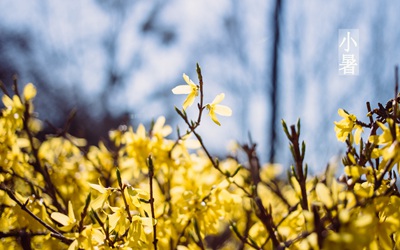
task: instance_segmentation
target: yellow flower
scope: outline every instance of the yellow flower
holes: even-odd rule
[[[23,95],[25,100],[28,101],[29,101],[35,97],[37,92],[36,93],[36,89],[35,87],[32,83],[28,83],[25,87],[23,91]]]
[[[188,94],[188,95],[183,104],[183,108],[184,110],[188,107],[192,105],[194,101],[196,96],[198,96],[199,88],[199,86],[193,83],[193,81],[185,74],[183,74],[183,77],[187,85],[180,85],[172,89],[172,92],[175,94]]]
[[[345,119],[340,120],[339,122],[335,122],[335,128],[336,135],[339,141],[346,141],[347,138],[349,134],[351,135],[353,128],[356,128],[356,131],[354,135],[354,139],[356,144],[359,144],[361,138],[361,134],[363,130],[362,126],[358,125],[356,122],[357,119],[355,115],[351,114],[349,114],[345,111],[343,109],[339,109],[337,113]]]
[[[151,131],[152,135],[156,136],[159,140],[161,140],[166,137],[170,134],[172,133],[172,129],[169,125],[165,125],[165,122],[166,120],[164,116],[160,116],[155,123]]]
[[[51,214],[51,218],[63,225],[60,229],[61,230],[66,232],[69,231],[76,225],[77,221],[76,221],[72,205],[71,201],[69,201],[68,206],[68,216],[58,212],[54,212]]]
[[[95,210],[99,208],[102,208],[107,201],[109,196],[110,196],[113,191],[113,189],[111,188],[105,188],[101,183],[99,178],[99,184],[95,184],[89,183],[89,186],[94,189],[101,193],[91,204],[91,207]]]
[[[226,94],[222,93],[218,95],[217,95],[211,104],[206,104],[206,108],[209,110],[209,114],[211,118],[216,124],[220,126],[221,125],[217,118],[216,114],[218,114],[224,116],[231,116],[232,114],[232,110],[228,107],[223,105],[219,105],[220,102],[224,99],[225,95]]]
[[[119,234],[121,235],[125,233],[126,229],[129,228],[129,221],[127,218],[127,213],[125,209],[125,207],[111,207],[110,205],[110,208],[114,213],[108,216],[109,220],[110,230],[114,230]]]
[[[398,152],[400,148],[399,141],[398,143],[399,138],[393,138],[390,128],[386,126],[382,123],[378,121],[377,123],[382,130],[383,132],[379,135],[373,135],[368,138],[370,142],[384,147],[376,148],[375,152],[380,156],[382,156],[385,161],[392,159],[396,162],[400,159],[399,156]],[[387,121],[389,125],[393,124],[393,120],[388,118]],[[399,135],[400,131],[398,126],[396,126],[396,135],[398,135]]]
[[[333,200],[331,191],[325,184],[321,183],[317,183],[316,187],[315,188],[316,194],[319,200],[329,209],[333,207],[334,205],[334,200]]]
[[[83,249],[98,249],[98,246],[104,244],[104,242],[106,237],[103,232],[100,228],[96,228],[91,224],[86,226],[76,239],[72,242],[68,249],[68,250]]]

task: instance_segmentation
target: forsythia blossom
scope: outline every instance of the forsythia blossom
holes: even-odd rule
[[[338,109],[338,114],[344,118],[344,119],[338,122],[335,122],[335,129],[334,127],[338,140],[339,140],[344,142],[347,138],[349,134],[351,134],[353,129],[355,128],[356,130],[354,137],[356,144],[359,144],[361,138],[361,134],[363,130],[362,126],[357,124],[356,121],[357,120],[356,116],[352,114],[348,114],[347,112],[342,109]]]
[[[23,91],[23,95],[25,100],[28,101],[34,98],[35,97],[37,92],[36,93],[36,88],[32,83],[28,83],[25,87]]]
[[[209,110],[209,114],[211,118],[216,124],[220,126],[221,125],[217,118],[216,114],[218,114],[224,116],[231,116],[232,114],[232,110],[228,107],[223,105],[219,105],[220,102],[224,99],[225,95],[226,94],[222,93],[218,95],[217,95],[211,104],[206,104],[206,108]]]
[[[76,225],[77,221],[76,221],[74,213],[73,208],[71,201],[69,201],[68,206],[68,216],[63,214],[59,212],[54,212],[51,214],[51,218],[63,225],[63,226],[59,228],[64,231],[68,231],[70,230]]]
[[[324,175],[312,177],[307,172],[307,165],[303,165],[305,144],[299,145],[300,122],[288,132],[286,123],[282,121],[285,133],[289,139],[295,165],[291,167],[286,181],[280,177],[285,168],[276,164],[264,164],[260,169],[255,148],[235,143],[230,157],[214,161],[195,130],[200,123],[201,114],[207,109],[212,120],[219,125],[217,114],[228,116],[232,114],[231,108],[220,105],[225,96],[222,92],[210,103],[203,105],[203,93],[200,94],[199,122],[189,120],[184,112],[177,110],[190,128],[175,141],[167,138],[172,131],[161,116],[148,131],[142,123],[136,128],[124,125],[110,134],[111,141],[108,147],[102,142],[83,151],[86,141],[66,134],[37,137],[41,126],[32,126],[36,88],[29,83],[20,94],[2,96],[3,106],[0,112],[0,249],[96,249],[100,250],[169,249],[187,250],[192,249],[307,249],[400,249],[400,193],[396,184],[400,166],[400,123],[393,109],[388,106],[370,111],[370,124],[363,123],[353,115],[339,108],[342,120],[334,124],[339,141],[348,141],[346,153],[343,158],[344,172],[338,179],[335,175],[336,163],[329,164]],[[172,92],[189,94],[184,103],[184,109],[191,105],[198,93],[203,91],[200,67],[196,65],[201,90],[184,74],[188,86],[178,86]],[[248,155],[245,165],[240,164],[239,150]],[[365,141],[360,139],[363,128],[369,133]],[[357,142],[361,147],[354,147]]]
[[[188,95],[183,104],[183,109],[186,110],[186,108],[192,105],[194,101],[196,96],[198,96],[199,88],[199,86],[193,83],[193,81],[185,74],[183,74],[183,77],[187,85],[180,85],[172,89],[172,92],[175,94],[188,94]]]

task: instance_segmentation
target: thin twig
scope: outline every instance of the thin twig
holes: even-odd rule
[[[21,203],[17,198],[14,193],[14,191],[8,188],[3,184],[0,184],[0,189],[5,191],[12,200],[16,202],[21,209],[26,212],[33,218],[50,231],[52,236],[60,240],[64,243],[69,245],[74,241],[68,238],[67,238],[55,229],[49,225],[40,218],[38,217],[33,213],[26,207],[28,200],[24,203],[26,204]]]
[[[150,194],[150,205],[152,218],[154,221],[156,220],[155,216],[154,199],[153,181],[154,175],[154,167],[152,159],[152,158],[151,154],[148,158],[149,176]],[[153,240],[154,250],[157,250],[157,243],[158,241],[156,231],[157,233],[157,228],[156,223],[154,223],[153,226]]]
[[[23,123],[23,127],[24,129],[27,134],[30,145],[35,159],[35,162],[32,164],[35,170],[36,171],[42,175],[45,180],[46,191],[52,199],[53,204],[60,212],[65,213],[66,213],[66,209],[58,202],[56,188],[52,182],[52,181],[46,166],[42,167],[40,159],[39,157],[38,150],[34,144],[34,139],[31,131],[29,128],[30,112],[29,114],[30,106],[29,102],[28,102],[26,103],[25,104],[25,109]]]

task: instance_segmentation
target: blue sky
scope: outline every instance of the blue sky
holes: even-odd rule
[[[224,103],[233,109],[233,117],[221,119],[221,128],[205,118],[201,133],[212,151],[223,154],[229,141],[234,139],[246,143],[249,130],[258,143],[261,159],[265,162],[268,151],[268,130],[271,107],[268,100],[271,50],[273,39],[271,24],[274,1],[194,1],[175,0],[167,1],[114,1],[114,6],[105,1],[39,1],[1,0],[0,5],[0,28],[31,34],[32,58],[28,59],[9,47],[6,52],[20,70],[21,83],[31,82],[32,74],[26,64],[35,64],[42,68],[47,67],[46,76],[54,80],[53,89],[62,91],[74,98],[83,97],[88,105],[93,107],[93,116],[101,115],[102,110],[96,109],[98,102],[105,103],[101,107],[117,113],[126,111],[130,113],[134,124],[142,122],[148,125],[151,120],[161,115],[167,115],[168,121],[174,127],[179,123],[177,115],[173,116],[173,107],[182,105],[184,97],[172,95],[170,90],[175,86],[183,83],[182,72],[187,74],[196,81],[195,67],[196,61],[202,66],[206,86],[206,101],[211,102],[214,96],[222,92],[227,93]],[[344,145],[336,141],[333,128],[335,120],[340,120],[336,110],[341,107],[361,117],[365,114],[365,102],[369,100],[373,106],[393,96],[394,67],[400,60],[398,13],[400,3],[384,4],[374,1],[310,1],[284,1],[283,8],[280,53],[279,92],[279,117],[284,118],[288,124],[295,123],[299,116],[302,120],[302,137],[307,143],[308,148],[307,160],[315,171],[322,170],[331,157],[344,151]],[[350,28],[359,29],[360,71],[359,76],[339,76],[337,55],[338,51],[337,37],[339,29]],[[287,141],[279,130],[278,161],[286,165],[290,162]],[[122,80],[117,87],[105,90],[110,69],[115,71]],[[114,46],[113,54],[105,52],[106,46]]]

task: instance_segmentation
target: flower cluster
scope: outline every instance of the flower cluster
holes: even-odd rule
[[[203,90],[202,77],[199,85],[194,84],[192,80],[185,74],[182,75],[187,85],[180,85],[171,90],[175,94],[186,94],[188,95],[183,104],[183,109],[184,111],[190,106],[194,103],[195,99]],[[200,111],[205,108],[209,111],[209,115],[214,123],[220,126],[221,125],[216,115],[217,114],[224,116],[232,116],[232,111],[228,106],[218,104],[225,98],[225,93],[220,93],[222,94],[217,95],[214,100],[210,103],[203,106],[199,106]]]
[[[140,124],[137,128],[122,126],[109,132],[109,141],[99,142],[97,146],[88,146],[84,138],[77,138],[64,131],[42,137],[38,136],[42,124],[34,112],[33,101],[37,92],[33,84],[26,84],[21,95],[15,83],[13,96],[2,86],[4,92],[0,123],[0,249],[214,249],[400,249],[400,194],[396,185],[399,165],[400,119],[398,113],[400,97],[390,100],[386,106],[379,104],[379,108],[372,110],[368,102],[368,123],[341,109],[338,113],[343,119],[335,124],[337,139],[346,143],[347,151],[343,158],[344,174],[337,179],[334,166],[329,164],[323,176],[310,176],[305,159],[306,144],[300,140],[300,123],[289,126],[282,120],[283,130],[287,137],[294,162],[287,171],[288,179],[282,178],[283,166],[276,164],[260,164],[254,143],[236,145],[236,150],[223,160],[212,156],[197,130],[200,125],[203,111],[208,110],[211,120],[220,125],[217,114],[228,116],[232,114],[231,108],[220,104],[225,96],[222,92],[210,103],[204,104],[204,87],[201,69],[197,64],[198,85],[183,74],[186,85],[181,85],[171,90],[176,94],[188,94],[181,108],[175,109],[188,128],[183,135],[177,130],[176,140],[168,138],[173,131],[160,116],[149,129]],[[198,116],[191,120],[186,111],[197,100]]]

